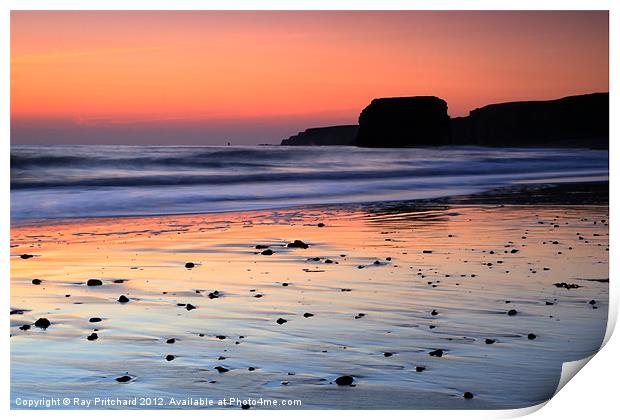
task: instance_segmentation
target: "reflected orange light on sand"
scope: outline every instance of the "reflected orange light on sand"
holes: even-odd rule
[[[11,116],[23,119],[67,119],[85,123],[102,119],[112,124],[142,121],[239,119],[333,113],[335,119],[355,120],[360,109],[374,97],[431,94],[447,99],[451,115],[462,115],[477,106],[499,101],[556,97],[585,92],[608,90],[608,13],[602,12],[212,12],[13,11],[11,19]]]

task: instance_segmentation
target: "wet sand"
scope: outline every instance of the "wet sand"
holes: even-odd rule
[[[167,405],[170,397],[301,399],[301,408],[431,409],[436,408],[513,408],[531,406],[552,397],[563,362],[582,358],[597,351],[605,332],[608,306],[608,208],[606,204],[476,204],[461,203],[411,203],[314,207],[269,211],[174,216],[88,219],[13,226],[11,241],[11,387],[13,408],[16,398],[67,397],[162,397]],[[334,380],[343,375],[352,375],[355,386],[338,386]],[[52,323],[46,330],[33,325],[41,317]],[[308,249],[286,246],[301,239]],[[88,279],[99,279],[103,285],[87,285]],[[474,399],[463,399],[464,392],[472,392]],[[122,294],[130,300],[124,304],[117,301]],[[125,375],[129,377],[124,384],[115,380]]]

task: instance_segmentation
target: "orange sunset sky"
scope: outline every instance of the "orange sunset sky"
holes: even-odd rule
[[[597,91],[608,91],[608,12],[349,12],[71,11],[13,11],[11,15],[11,142],[26,143],[221,144],[229,140],[234,144],[274,143],[308,127],[356,123],[360,110],[376,97],[420,95],[436,95],[448,101],[450,116],[466,115],[471,109],[491,103],[517,100],[553,98]]]

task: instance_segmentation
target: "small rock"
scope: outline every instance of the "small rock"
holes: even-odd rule
[[[217,370],[220,373],[224,373],[229,371],[230,370],[226,368],[221,366],[217,366],[213,369]]]
[[[23,325],[18,328],[23,331],[29,330],[31,327],[30,325],[26,324]]]
[[[312,317],[315,315],[307,312],[302,315],[306,318]]]
[[[277,322],[280,326],[281,325],[287,322],[287,320],[282,318],[278,318],[276,321],[276,324]]]
[[[427,369],[425,368],[427,367],[420,366],[416,366],[415,368],[416,372],[422,372]]]
[[[188,262],[186,263],[185,264],[185,268],[190,269],[195,267],[195,264],[192,262]]]
[[[102,318],[98,317],[91,317],[89,320],[89,322],[94,323],[101,322],[102,320]]]
[[[348,375],[344,375],[346,376],[341,376],[336,379],[335,381],[337,385],[342,386],[349,386],[353,384],[353,377]]]
[[[261,244],[255,246],[256,249],[266,249],[270,247],[267,245],[259,245]]]
[[[91,333],[88,337],[87,335],[87,340],[92,341],[97,340],[98,338],[98,334],[96,333]]]
[[[436,310],[432,310],[431,313],[431,315],[435,316],[439,314],[438,313]]]
[[[293,242],[288,244],[287,247],[290,248],[298,248],[307,249],[309,246],[307,244],[300,240],[294,240]]]
[[[474,397],[474,395],[470,392],[465,392],[463,395],[464,399],[473,399]]]
[[[318,223],[317,226],[320,227],[325,227],[325,224],[323,223]]]
[[[256,298],[260,298],[264,296],[261,294],[255,294],[254,297]]]
[[[97,279],[89,279],[87,282],[87,286],[100,286],[103,284],[101,280]]]
[[[42,280],[40,279],[33,279],[32,282],[33,285],[40,285],[42,282]]]
[[[242,403],[241,408],[244,409],[250,409],[251,406],[248,404]]]
[[[384,352],[384,357],[390,357],[394,354],[392,352]]]
[[[125,295],[121,295],[118,299],[118,302],[122,303],[126,303],[129,302],[129,297],[128,299]]]
[[[226,339],[226,336],[222,335],[217,335],[216,338],[220,340],[222,340]]]
[[[51,322],[46,318],[39,318],[34,324],[36,327],[44,329],[48,328],[51,324]]]
[[[507,315],[512,316],[513,316],[517,315],[517,311],[514,309],[512,309],[507,312]]]
[[[262,250],[261,255],[265,255],[270,256],[268,255],[273,255],[274,253],[271,249],[267,249],[263,251]]]
[[[444,353],[445,352],[441,349],[437,349],[428,353],[430,354],[428,355],[435,357],[442,357]]]
[[[536,339],[537,336],[535,334],[531,333],[529,333],[527,337],[529,340],[533,340]]]
[[[195,306],[191,304],[186,304],[188,305],[185,305],[187,311],[193,310],[197,308]]]
[[[495,339],[491,339],[487,338],[486,340],[485,338],[485,344],[493,344],[497,341]]]
[[[19,257],[22,259],[28,259],[33,258],[33,255],[29,254],[23,254]]]
[[[432,252],[432,250],[423,250],[422,252],[425,254],[431,254]]]
[[[166,343],[169,344],[173,344],[177,341],[176,340],[175,338],[170,338],[166,340]]]
[[[126,375],[116,378],[116,382],[117,381],[121,383],[124,383],[130,381],[132,378],[129,376]]]
[[[167,361],[171,361],[175,359],[175,356],[170,354],[169,354],[165,356],[165,360]]]

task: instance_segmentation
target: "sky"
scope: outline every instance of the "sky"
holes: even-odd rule
[[[608,13],[604,11],[512,11],[502,12],[468,11],[396,11],[392,12],[312,11],[287,12],[243,11],[11,11],[11,140],[13,144],[244,144],[273,143],[310,127],[356,123],[361,110],[375,97],[434,95],[447,100],[451,117],[467,115],[469,111],[486,104],[518,100],[551,99],[576,94],[609,90]]]

